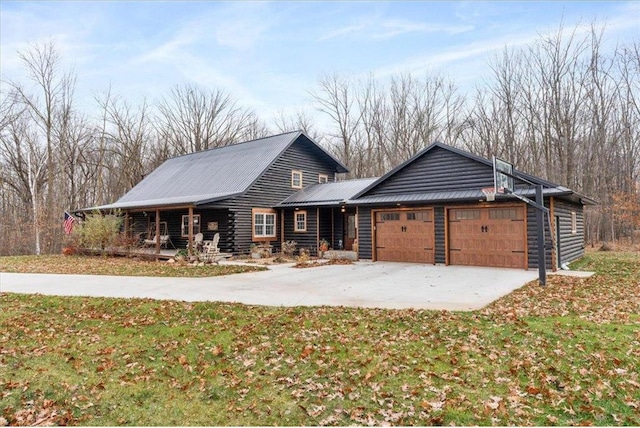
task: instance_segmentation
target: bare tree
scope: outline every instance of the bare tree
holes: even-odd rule
[[[329,116],[335,131],[329,134],[333,139],[333,148],[342,162],[354,168],[353,158],[359,138],[360,127],[362,119],[362,113],[357,104],[357,95],[355,89],[350,81],[336,74],[321,76],[318,83],[319,89],[310,93],[313,98],[317,103],[320,111]],[[355,176],[359,176],[356,168],[350,173]]]
[[[23,133],[14,128],[13,137],[27,139],[23,144],[30,146],[25,173],[35,173],[34,168],[39,172],[31,178],[32,188],[30,194],[32,199],[34,222],[37,226],[35,234],[36,252],[40,252],[43,244],[50,252],[59,247],[60,227],[57,221],[62,207],[55,191],[57,178],[63,166],[59,161],[57,150],[66,134],[62,128],[70,123],[73,116],[73,95],[75,84],[75,77],[71,72],[64,73],[61,69],[61,60],[53,42],[32,45],[28,50],[18,53],[25,67],[27,82],[9,81],[13,101],[23,113],[21,121],[28,120]],[[44,172],[46,178],[42,185],[35,185],[40,176],[40,171]]]
[[[149,171],[148,161],[152,152],[153,132],[148,104],[144,100],[140,106],[136,107],[121,98],[106,95],[104,99],[98,99],[107,123],[106,132],[102,138],[106,138],[105,149],[111,156],[107,156],[104,162],[105,173],[106,199],[111,200],[118,198],[138,183]]]
[[[4,186],[13,191],[20,198],[20,202],[14,199],[12,204],[15,212],[19,212],[19,222],[30,225],[34,253],[39,255],[42,251],[42,235],[46,219],[44,215],[42,203],[43,197],[42,193],[45,188],[46,180],[47,152],[45,147],[39,143],[37,133],[32,129],[28,114],[17,102],[12,110],[5,109],[5,113],[12,119],[4,125],[0,134],[0,157],[2,168],[1,180]],[[8,239],[15,243],[16,239]]]
[[[184,154],[227,145],[239,142],[246,133],[250,133],[253,126],[255,130],[255,117],[250,110],[240,108],[232,96],[220,90],[207,92],[196,86],[188,85],[174,87],[168,97],[162,97],[157,104],[159,114],[156,128],[159,134],[169,145],[175,154]]]
[[[274,119],[274,126],[280,133],[302,130],[315,141],[319,143],[323,142],[323,134],[317,130],[312,117],[303,109],[298,109],[294,114],[289,116],[282,110],[279,111],[277,116]]]
[[[460,134],[463,122],[460,118],[465,100],[457,95],[455,85],[440,75],[427,75],[419,80],[408,73],[392,77],[387,85],[379,83],[373,76],[360,80],[350,80],[334,75],[321,77],[317,91],[312,94],[321,112],[327,115],[335,131],[331,136],[334,149],[340,159],[351,167],[354,177],[378,175],[405,160],[436,140],[443,140],[454,144],[453,138]]]

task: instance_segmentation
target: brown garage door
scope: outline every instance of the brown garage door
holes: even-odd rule
[[[432,209],[423,209],[419,210],[375,212],[376,260],[381,261],[394,261],[428,263],[434,263],[434,226]]]
[[[453,208],[448,210],[449,265],[464,265],[525,268],[526,256],[525,208],[520,206],[510,206],[508,207],[474,208]]]

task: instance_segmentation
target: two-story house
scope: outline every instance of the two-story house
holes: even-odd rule
[[[119,210],[124,214],[124,228],[135,235],[147,234],[170,235],[173,245],[184,249],[197,233],[203,233],[204,239],[210,240],[216,232],[220,234],[219,246],[221,251],[237,254],[247,253],[251,243],[269,241],[277,247],[280,241],[282,220],[275,206],[292,194],[311,185],[335,180],[335,174],[348,172],[346,167],[302,132],[297,131],[171,158],[158,167],[115,203],[95,208],[102,211]]]
[[[393,261],[521,268],[535,268],[538,264],[536,209],[514,196],[533,197],[534,189],[526,183],[542,185],[545,205],[549,210],[549,221],[544,223],[546,238],[546,265],[554,270],[584,254],[583,206],[595,202],[567,188],[515,170],[515,195],[498,195],[493,203],[486,200],[481,189],[494,185],[494,169],[492,161],[438,142],[432,144],[380,178],[336,181],[336,174],[348,172],[345,166],[300,130],[169,159],[115,203],[97,208],[103,211],[120,210],[125,216],[124,228],[131,234],[168,235],[176,247],[185,248],[197,233],[202,233],[207,240],[220,233],[220,251],[237,254],[247,253],[252,243],[268,241],[277,249],[283,241],[293,240],[314,254],[324,239],[332,248],[356,251],[359,258],[377,261]]]

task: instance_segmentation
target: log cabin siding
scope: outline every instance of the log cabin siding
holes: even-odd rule
[[[527,204],[527,242],[528,266],[530,269],[534,269],[538,267],[538,262],[539,258],[537,242],[537,229],[536,214],[537,210],[533,207]],[[545,243],[545,248],[551,248],[552,242],[551,232],[549,229],[549,224],[545,214],[544,219]],[[549,270],[553,268],[553,256],[551,250],[546,250],[546,266]],[[550,207],[550,202],[549,198],[544,198],[544,207]]]
[[[319,208],[319,237],[321,241],[323,239],[329,242],[329,246],[333,247],[332,240],[332,208]]]
[[[232,244],[232,252],[239,254],[248,254],[252,242],[252,208],[272,208],[299,189],[291,188],[291,170],[300,170],[303,174],[303,187],[318,183],[318,174],[326,174],[332,182],[336,172],[336,166],[330,162],[328,158],[319,155],[319,149],[311,142],[304,137],[300,137],[290,146],[283,153],[256,181],[245,194],[221,202],[212,206],[223,206],[228,207],[234,218],[235,238]],[[276,237],[270,241],[275,250],[279,250],[281,220],[279,213],[276,217]],[[308,213],[313,210],[315,220],[315,208],[309,208]],[[294,239],[289,238],[285,229],[285,240]],[[305,246],[309,245],[308,239],[304,238]],[[285,216],[285,225],[289,222]],[[291,224],[291,232],[294,226]]]
[[[332,245],[334,249],[344,249],[344,215],[339,208],[335,208],[333,215],[333,222],[334,228],[332,237],[333,241]],[[342,246],[341,248],[340,243]]]
[[[559,234],[560,240],[559,245],[560,254],[558,268],[564,263],[568,263],[577,259],[584,255],[584,222],[583,209],[582,205],[554,198],[554,220],[559,219],[561,223],[554,226],[559,228]],[[572,212],[576,213],[576,233],[572,233]]]
[[[358,254],[358,259],[372,260],[372,234],[373,232],[372,228],[371,207],[358,207],[357,214],[357,224]]]
[[[435,206],[434,209],[434,213],[435,241],[435,263],[446,263],[446,250],[445,241],[446,237],[445,230],[446,230],[445,225],[445,208],[442,206]]]
[[[317,254],[317,217],[316,208],[310,208],[302,211],[307,211],[307,228],[305,232],[294,232],[294,226],[295,222],[294,215],[296,211],[292,209],[281,210],[279,214],[284,215],[284,222],[285,226],[284,233],[284,237],[285,241],[295,241],[297,250],[305,249],[308,250],[311,255],[316,256]]]
[[[492,167],[453,153],[437,146],[429,152],[427,156],[420,157],[375,187],[366,192],[364,196],[413,193],[475,189],[493,186],[493,171]]]

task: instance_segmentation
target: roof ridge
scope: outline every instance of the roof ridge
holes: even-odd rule
[[[272,138],[279,137],[288,134],[300,134],[304,132],[300,130],[294,131],[282,132],[278,134],[271,135],[257,138],[251,140],[243,141],[236,143],[228,144],[223,146],[213,147],[206,149],[183,154],[170,157],[167,160],[175,159],[188,156],[196,155],[204,153],[227,148],[234,147],[267,139]]]
[[[375,176],[373,177],[362,177],[350,179],[342,180],[331,182],[329,183],[333,183],[348,182],[355,181],[368,180],[381,178],[379,176]]]

